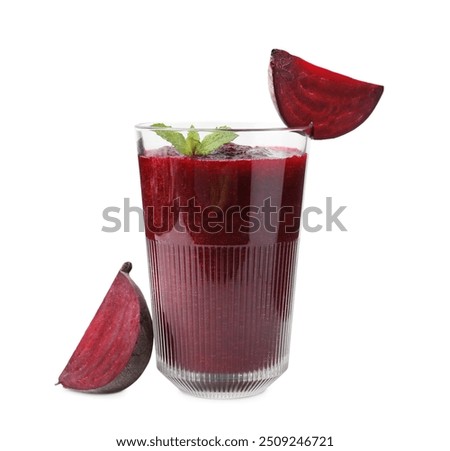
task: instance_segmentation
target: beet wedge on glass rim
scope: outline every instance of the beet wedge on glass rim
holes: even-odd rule
[[[135,382],[144,371],[150,359],[153,343],[153,330],[151,317],[147,304],[141,291],[129,276],[132,267],[131,263],[126,262],[122,266],[105,297],[70,359],[60,376],[58,382],[66,388],[91,393],[111,393],[123,390]]]
[[[303,127],[312,125],[311,137],[315,139],[328,139],[341,136],[353,130],[364,122],[371,114],[378,102],[383,92],[383,86],[365,82],[316,66],[283,50],[273,49],[271,56],[269,70],[269,86],[273,101],[283,122],[290,127]]]

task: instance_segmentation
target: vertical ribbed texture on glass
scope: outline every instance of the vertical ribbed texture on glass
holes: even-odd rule
[[[261,392],[287,369],[291,327],[291,318],[296,260],[297,240],[267,245],[219,246],[197,245],[181,245],[148,240],[148,247],[157,361],[158,369],[182,390],[198,396],[212,398],[230,398],[250,396]]]

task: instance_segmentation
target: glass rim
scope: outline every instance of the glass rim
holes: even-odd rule
[[[237,122],[226,128],[227,130],[240,133],[247,132],[297,132],[307,136],[311,134],[313,126],[312,121],[309,125],[300,127],[292,127],[280,125],[269,125],[257,122],[253,123]],[[149,122],[142,123],[135,124],[135,129],[139,131],[148,130],[152,131],[161,130],[167,130],[167,127],[157,126]],[[201,132],[208,132],[210,133],[215,131],[222,126],[210,125],[210,122],[200,122],[200,126],[193,126],[196,131]],[[191,129],[191,125],[186,125],[178,122],[170,126],[170,130],[182,132],[186,132]]]

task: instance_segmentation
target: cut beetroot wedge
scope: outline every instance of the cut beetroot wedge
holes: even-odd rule
[[[121,268],[93,319],[59,378],[59,382],[66,388],[93,393],[110,393],[122,390],[134,383],[140,376],[149,362],[152,350],[153,340],[153,333],[151,317],[145,300],[140,290],[128,275],[133,265],[127,262]]]
[[[304,127],[312,124],[311,137],[315,139],[326,139],[338,137],[355,129],[369,117],[377,104],[383,92],[383,86],[373,84],[357,80],[314,65],[285,51],[276,49],[272,51],[269,70],[269,85],[273,101],[284,123],[290,127]]]

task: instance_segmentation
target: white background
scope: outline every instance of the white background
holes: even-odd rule
[[[1,83],[0,92],[1,297],[0,308],[2,412],[0,448],[11,450],[116,450],[115,438],[185,437],[242,437],[257,441],[261,435],[332,435],[336,451],[449,450],[449,233],[449,82],[447,9],[442,1],[254,1],[25,1],[2,1],[0,8]],[[123,261],[133,261],[133,277],[149,298],[144,238],[132,216],[131,232],[103,233],[103,208],[122,205],[126,196],[134,206],[141,204],[133,124],[145,121],[258,121],[280,123],[267,90],[267,69],[271,48],[281,48],[329,69],[385,86],[385,92],[372,117],[354,132],[338,139],[312,143],[304,205],[323,207],[327,196],[347,208],[340,218],[349,232],[302,233],[290,367],[287,373],[261,396],[237,401],[206,401],[182,394],[156,371],[154,359],[135,385],[116,395],[94,396],[75,393],[54,385]]]

